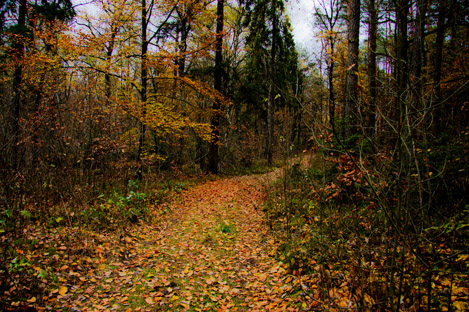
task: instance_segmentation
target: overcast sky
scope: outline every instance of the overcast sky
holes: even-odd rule
[[[313,16],[315,1],[313,0],[289,0],[287,3],[287,12],[290,18],[291,24],[293,29],[293,33],[298,50],[306,49],[310,55],[316,48],[318,46],[317,39],[314,37],[315,33],[313,29]]]
[[[314,0],[291,0],[287,2],[287,12],[290,17],[291,23],[293,28],[293,32],[295,39],[299,42],[306,42],[313,38],[313,34],[312,23],[314,7]]]

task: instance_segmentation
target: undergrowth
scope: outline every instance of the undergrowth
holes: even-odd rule
[[[461,311],[469,309],[468,300],[469,257],[467,246],[464,241],[469,229],[469,206],[448,218],[422,220],[409,205],[401,220],[397,217],[396,210],[398,206],[393,183],[386,172],[391,166],[392,160],[384,155],[376,154],[360,159],[352,153],[337,153],[317,152],[305,167],[299,163],[286,167],[282,178],[273,185],[265,205],[267,221],[281,243],[277,253],[280,260],[288,265],[292,274],[301,277],[303,284],[297,288],[298,294],[302,296],[310,309],[327,311],[344,309],[359,311]],[[405,218],[413,218],[405,224]]]
[[[38,196],[24,196],[3,209],[0,216],[0,299],[8,298],[8,304],[14,305],[27,295],[35,300],[29,304],[39,304],[42,299],[47,301],[47,296],[67,280],[79,277],[73,275],[74,268],[68,264],[73,263],[78,267],[99,265],[90,258],[106,257],[105,251],[111,239],[117,241],[125,238],[129,228],[140,223],[158,224],[171,209],[165,203],[187,188],[199,178],[185,179],[159,179],[143,181],[129,180],[121,187],[115,187],[109,190],[105,189],[97,195],[89,197],[81,201],[64,200],[48,201],[49,206],[37,202]],[[115,251],[124,259],[128,256],[129,250]],[[0,310],[6,307],[3,300],[0,300]]]

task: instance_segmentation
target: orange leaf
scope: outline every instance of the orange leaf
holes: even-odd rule
[[[212,285],[216,281],[214,277],[213,276],[206,279],[206,282],[208,285]]]
[[[61,286],[59,289],[59,293],[62,297],[63,296],[68,292],[68,288],[65,286]]]
[[[156,303],[154,302],[152,297],[147,297],[145,300],[146,303],[152,305]]]

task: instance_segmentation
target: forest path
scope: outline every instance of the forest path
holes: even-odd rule
[[[262,209],[267,185],[279,177],[281,169],[265,174],[219,179],[202,183],[180,193],[178,197],[161,209],[170,211],[159,225],[142,225],[127,233],[122,239],[125,248],[111,246],[113,257],[106,257],[93,273],[93,277],[88,287],[84,286],[82,295],[70,299],[69,304],[80,311],[275,311],[296,311],[298,302],[290,297],[294,278],[288,276],[284,266],[272,257],[277,245],[269,233]]]

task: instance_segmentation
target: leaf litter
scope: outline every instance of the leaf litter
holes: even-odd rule
[[[164,208],[171,213],[161,215],[162,207],[156,207],[152,212],[158,222],[153,224],[141,223],[118,233],[108,234],[85,233],[83,229],[73,228],[56,229],[55,236],[44,236],[44,229],[31,227],[25,229],[29,236],[46,237],[41,240],[43,245],[54,251],[48,254],[41,249],[27,251],[29,258],[37,264],[35,271],[41,272],[49,268],[51,278],[38,278],[37,285],[43,289],[43,295],[24,298],[12,296],[24,286],[11,285],[4,295],[11,295],[8,311],[20,307],[33,307],[40,311],[70,310],[75,311],[297,311],[306,308],[293,291],[297,278],[288,274],[286,265],[275,259],[277,244],[265,223],[261,208],[265,197],[265,186],[278,175],[278,171],[263,175],[228,178],[205,182],[183,191]]]

